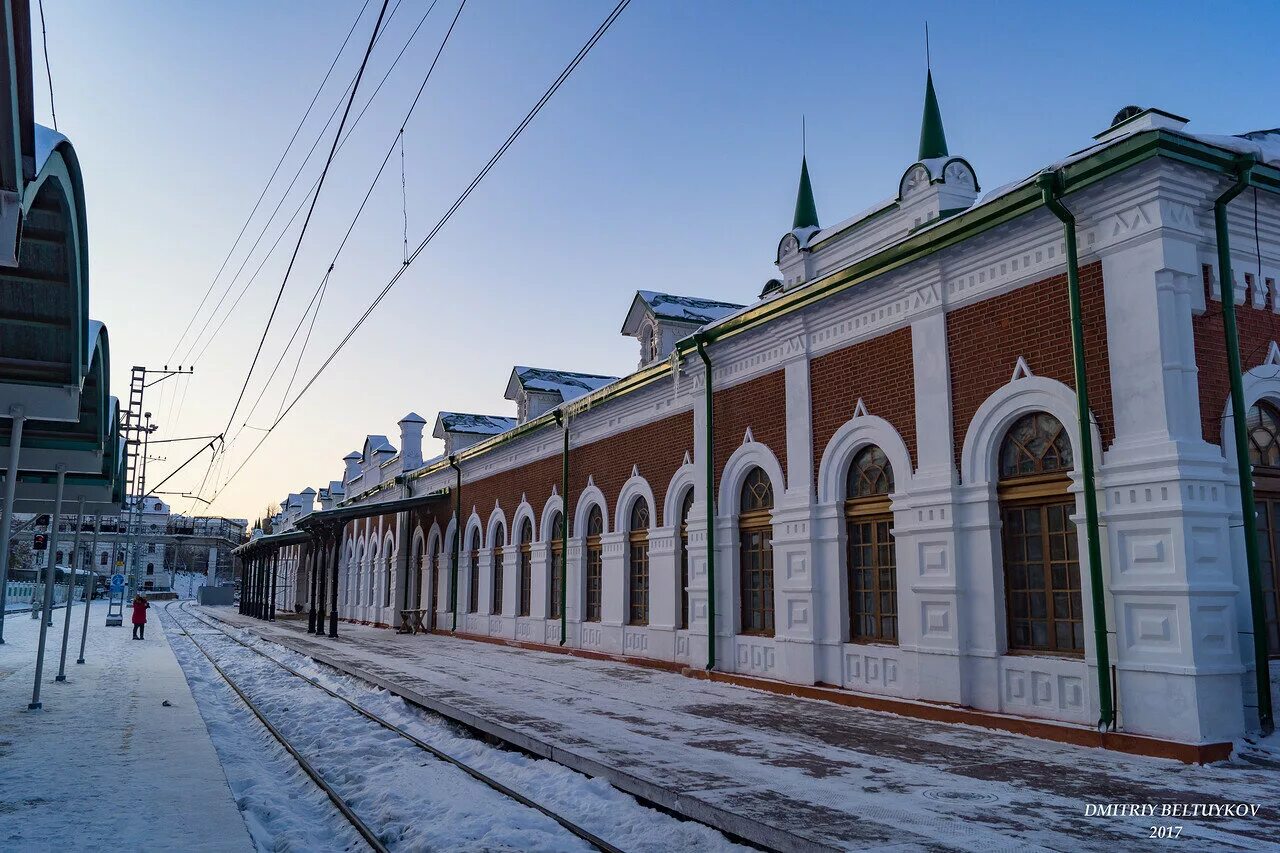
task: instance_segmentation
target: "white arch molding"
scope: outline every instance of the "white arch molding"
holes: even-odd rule
[[[519,531],[526,518],[530,523],[536,541],[539,526],[537,518],[532,507],[526,500],[522,500],[512,517],[511,529],[508,535],[511,543],[518,544]]]
[[[656,526],[657,521],[655,501],[652,489],[645,478],[637,474],[629,478],[621,488],[615,509],[615,523],[613,527],[615,531],[630,531],[630,512],[636,498],[643,498],[646,502],[650,512],[650,526]]]
[[[1246,411],[1263,399],[1280,408],[1280,366],[1265,362],[1250,369],[1242,374],[1242,385]],[[1236,471],[1236,444],[1233,423],[1231,402],[1228,394],[1222,409],[1221,447],[1228,470]]]
[[[1077,428],[1076,397],[1073,390],[1061,382],[1041,376],[1028,376],[1011,381],[994,392],[979,406],[965,435],[961,455],[961,482],[966,485],[991,485],[998,479],[997,468],[999,449],[1006,432],[1019,417],[1035,412],[1045,412],[1055,417],[1064,425],[1073,449],[1072,480],[1078,482],[1082,455]],[[1101,440],[1095,417],[1090,417],[1090,440],[1093,446],[1095,465],[1101,458]]]
[[[487,523],[484,536],[484,547],[491,549],[498,547],[504,547],[512,534],[504,512],[500,506],[495,506]],[[503,529],[502,541],[496,541],[495,536],[499,523]]]
[[[755,467],[761,468],[769,478],[773,489],[775,509],[785,490],[785,479],[779,461],[765,444],[755,441],[746,441],[727,458],[721,477],[718,509],[720,517],[736,517],[739,511],[739,495],[747,474]]]
[[[537,541],[544,543],[548,543],[559,537],[559,530],[552,529],[551,522],[556,511],[563,511],[563,500],[558,493],[551,495],[544,505],[541,517],[541,521],[538,527],[540,533]]]
[[[679,515],[683,497],[688,488],[696,488],[698,474],[697,467],[691,463],[686,463],[677,469],[668,486],[662,510],[662,524],[667,527],[678,527],[683,520]]]
[[[848,468],[855,455],[864,448],[871,445],[877,446],[884,452],[892,467],[895,495],[909,491],[913,474],[910,456],[905,443],[895,428],[886,419],[871,415],[862,415],[845,422],[835,433],[827,445],[820,461],[817,488],[818,502],[826,504],[839,502],[846,498],[845,490]]]
[[[592,482],[580,494],[575,512],[573,524],[573,534],[579,538],[585,536],[587,518],[591,507],[596,504],[600,507],[605,534],[609,532],[609,513],[606,500],[601,490]]]

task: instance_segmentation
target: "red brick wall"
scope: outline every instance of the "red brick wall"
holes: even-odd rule
[[[1192,319],[1196,363],[1198,372],[1199,398],[1203,438],[1213,444],[1221,444],[1222,418],[1229,392],[1221,302],[1206,298],[1206,313]],[[1253,308],[1250,301],[1235,307],[1242,369],[1246,371],[1262,362],[1266,355],[1271,341],[1280,339],[1280,318],[1269,308],[1270,298],[1266,308]],[[1204,265],[1203,278],[1207,297],[1212,287],[1212,267]],[[1247,280],[1253,282],[1251,273]]]
[[[728,457],[741,445],[747,428],[751,429],[755,441],[765,444],[777,458],[785,475],[787,468],[785,392],[785,371],[778,370],[763,376],[714,393],[713,398],[715,434],[714,438],[715,476],[718,485]]]
[[[890,422],[902,437],[914,463],[917,445],[915,424],[913,359],[911,329],[908,327],[810,360],[811,408],[813,431],[814,473],[816,477],[823,453],[837,429],[852,417],[858,399],[862,398],[869,412]]]
[[[509,526],[523,494],[534,509],[539,521],[542,510],[551,493],[553,485],[558,489],[561,478],[561,454],[556,454],[474,482],[466,482],[467,462],[460,462],[464,475],[462,490],[462,513],[464,520],[469,519],[474,505],[487,534],[487,523],[497,501],[502,508]],[[505,530],[506,539],[510,540],[512,532]],[[464,547],[469,544],[468,540],[463,540]]]
[[[1009,382],[1018,356],[1024,356],[1033,374],[1059,380],[1070,387],[1075,388],[1066,275],[1062,274],[1020,288],[1011,292],[947,313],[947,329],[954,428],[954,448],[958,464],[966,432],[977,409],[993,392]],[[1115,437],[1109,372],[1106,320],[1101,262],[1096,262],[1080,267],[1082,315],[1091,406],[1105,446]]]
[[[660,524],[662,507],[670,480],[682,463],[685,454],[693,455],[693,415],[688,411],[617,434],[571,451],[570,463],[571,507],[576,508],[576,497],[586,487],[589,475],[607,498],[610,517],[605,519],[607,530],[614,530],[613,519],[622,485],[629,479],[634,465],[652,488],[657,506],[650,508],[651,524]]]

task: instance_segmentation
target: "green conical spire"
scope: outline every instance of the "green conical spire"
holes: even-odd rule
[[[819,224],[813,193],[807,168],[807,158],[802,156],[802,166],[793,222],[793,230],[809,227],[818,228]]]
[[[930,71],[927,75],[927,80],[924,109],[921,130],[918,159],[923,160],[948,156],[948,151],[942,119]]]

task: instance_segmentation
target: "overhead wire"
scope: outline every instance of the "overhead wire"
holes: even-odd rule
[[[330,353],[304,386],[266,431],[246,457],[209,501],[214,503],[246,466],[274,430],[305,395],[400,279],[502,157],[608,30],[629,4],[631,0],[620,0],[615,7],[488,161],[394,274],[352,327]]]
[[[183,331],[175,343],[168,361],[172,363],[182,343],[196,320],[256,214],[275,178],[293,146],[338,63],[367,8],[370,0],[365,0],[316,90],[271,173],[258,196],[249,214]]]

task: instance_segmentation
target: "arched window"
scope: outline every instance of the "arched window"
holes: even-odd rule
[[[561,599],[563,583],[564,533],[562,529],[563,515],[558,509],[552,516],[550,528],[551,543],[550,596],[549,612],[551,618],[561,618]]]
[[[105,551],[100,553],[100,557],[99,564],[103,566],[108,565],[109,557],[109,553]]]
[[[531,577],[533,530],[532,523],[529,518],[525,518],[520,530],[519,543],[518,577],[519,589],[518,616],[529,616],[531,608]]]
[[[1260,401],[1248,410],[1247,425],[1250,457],[1255,485],[1255,502],[1265,617],[1269,653],[1271,657],[1280,657],[1280,411],[1268,401]]]
[[[150,542],[152,543],[148,543],[148,553],[155,553],[156,549],[156,546],[154,542]]]
[[[63,560],[63,552],[59,550],[55,554],[55,566],[61,564]]]
[[[850,632],[850,641],[896,643],[898,639],[895,547],[891,536],[892,522],[889,497],[894,487],[893,471],[888,459],[878,446],[870,445],[859,451],[852,460],[847,477],[845,510],[847,541],[847,562]]]
[[[647,625],[649,616],[649,562],[648,529],[650,525],[650,512],[648,504],[642,496],[634,501],[630,514],[628,566],[628,623],[634,625]]]
[[[153,575],[155,570],[154,568],[154,564],[148,563],[146,566],[146,575]],[[61,556],[59,553],[59,560]]]
[[[681,503],[679,519],[680,548],[679,552],[680,618],[679,628],[687,629],[689,625],[689,543],[688,520],[693,507],[694,497],[694,490],[691,486],[686,492]]]
[[[470,569],[468,593],[468,610],[472,613],[479,613],[479,603],[478,598],[479,592],[478,579],[480,547],[481,543],[479,530],[474,528],[471,540],[469,554]]]
[[[740,493],[739,520],[741,633],[772,636],[774,632],[773,567],[771,538],[773,497],[772,484],[764,471],[757,466],[748,473]]]
[[[603,516],[600,508],[597,504],[590,509],[587,522],[585,583],[586,603],[584,621],[593,622],[601,621],[602,584],[602,548],[601,539],[604,529]]]
[[[426,566],[430,579],[431,588],[430,607],[430,614],[431,624],[434,625],[435,615],[438,609],[440,588],[442,582],[441,539],[437,538],[431,549],[430,559]]]
[[[503,576],[504,572],[503,559],[503,544],[505,540],[505,531],[503,526],[500,522],[495,531],[492,562],[493,585],[492,589],[491,614],[498,614],[502,613],[503,595]]]
[[[414,543],[408,581],[406,588],[406,600],[409,587],[414,588],[415,596],[414,608],[422,609],[422,596],[424,553],[424,545],[421,539],[416,539]]]
[[[1039,412],[1023,416],[1008,429],[1000,448],[998,493],[1002,525],[1002,546],[1010,649],[1081,656],[1084,650],[1078,539],[1071,516],[1076,505],[1068,490],[1073,458],[1071,443],[1062,423],[1049,414]]]

